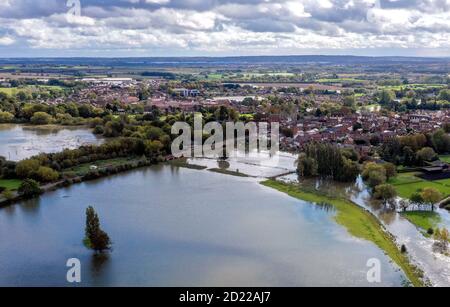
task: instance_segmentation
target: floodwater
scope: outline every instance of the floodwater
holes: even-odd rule
[[[19,161],[36,155],[40,153],[52,153],[61,151],[64,149],[74,149],[87,144],[101,144],[103,140],[94,135],[91,130],[83,127],[37,126],[30,126],[14,124],[0,124],[0,155],[11,161]]]
[[[40,199],[23,202],[15,206],[0,209],[0,286],[73,286],[66,281],[66,263],[69,258],[78,258],[81,262],[82,286],[404,286],[405,275],[372,243],[354,238],[333,220],[335,213],[326,206],[319,206],[298,200],[261,185],[253,178],[237,177],[164,165],[160,165],[73,186],[43,195]],[[103,229],[108,232],[114,244],[111,252],[102,256],[97,256],[83,246],[85,211],[89,205],[94,206],[100,217]],[[372,284],[367,281],[368,259],[379,259],[381,266],[381,283]]]
[[[406,219],[401,216],[397,211],[387,208],[379,202],[372,200],[370,192],[360,177],[354,184],[346,184],[327,181],[305,180],[299,180],[297,175],[293,174],[292,175],[284,176],[278,179],[280,180],[309,188],[317,189],[332,195],[350,198],[352,201],[376,215],[390,233],[394,235],[397,239],[397,243],[406,246],[409,254],[414,263],[418,265],[423,271],[433,286],[439,286],[446,287],[450,286],[450,257],[434,252],[432,247],[434,242],[431,238],[425,238],[418,229]],[[442,218],[441,227],[446,227],[450,230],[450,215],[447,210],[438,209],[437,211]]]

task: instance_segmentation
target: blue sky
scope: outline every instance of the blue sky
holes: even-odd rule
[[[205,56],[251,55],[338,54],[369,55],[444,56],[450,56],[450,0],[143,0],[0,0],[0,57],[63,56]]]

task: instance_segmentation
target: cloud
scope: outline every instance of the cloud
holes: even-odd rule
[[[0,44],[4,53],[8,50],[14,55],[18,40],[23,45],[20,50],[58,50],[72,52],[87,50],[93,54],[101,53],[114,55],[116,51],[127,50],[130,55],[143,53],[147,55],[162,54],[233,54],[237,52],[241,54],[294,54],[309,51],[338,50],[377,50],[381,48],[394,50],[424,48],[436,55],[436,50],[447,55],[450,48],[450,0],[158,0],[81,0],[81,16],[67,16],[68,8],[64,0],[1,0],[0,5]]]

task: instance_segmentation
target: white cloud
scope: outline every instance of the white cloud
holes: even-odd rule
[[[237,51],[250,54],[273,53],[300,53],[304,50],[325,49],[410,48],[450,49],[450,0],[415,0],[379,1],[380,7],[374,7],[376,0],[140,0],[112,0],[103,5],[94,0],[82,0],[82,16],[66,16],[67,9],[64,4],[54,0],[1,0],[0,5],[0,45],[14,47],[14,42],[19,41],[32,49],[58,49],[77,50],[83,48],[96,52],[103,50],[147,50],[149,56],[154,49],[198,52],[231,53]]]

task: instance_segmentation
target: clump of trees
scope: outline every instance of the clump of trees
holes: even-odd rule
[[[25,179],[21,184],[18,190],[19,195],[20,195],[25,198],[32,198],[37,196],[43,193],[42,189],[40,187],[39,183],[32,179]]]
[[[397,174],[396,166],[391,163],[378,163],[370,162],[365,164],[362,174],[362,178],[371,189],[372,187],[373,197],[376,199],[382,200],[384,203],[386,205],[391,202],[397,197],[397,193],[396,189],[392,185],[387,183],[390,179],[396,176]]]
[[[112,243],[107,233],[101,229],[100,222],[98,215],[92,206],[89,206],[86,211],[86,220],[85,235],[84,244],[89,248],[97,252],[102,252],[106,250],[110,250]]]
[[[364,180],[368,185],[369,187],[374,188],[380,185],[386,184],[388,180],[396,176],[397,175],[396,166],[391,163],[380,163],[370,162],[366,163],[363,169],[362,176]]]
[[[300,176],[305,177],[314,177],[318,176],[322,178],[345,182],[354,181],[360,173],[359,158],[356,152],[349,150],[343,150],[334,145],[329,144],[312,143],[305,146],[297,161],[297,171]]]
[[[407,166],[422,166],[429,162],[437,160],[439,154],[446,154],[450,152],[450,137],[445,130],[445,128],[450,129],[450,127],[443,126],[445,127],[429,134],[419,134],[397,137],[391,139],[385,142],[380,148],[380,155],[383,160],[399,165],[401,164]]]
[[[435,209],[435,205],[440,201],[443,199],[443,195],[439,191],[434,188],[430,187],[429,187],[422,189],[414,193],[411,198],[412,203],[416,205],[419,209],[423,210],[425,208],[429,208],[429,210],[434,211]]]

